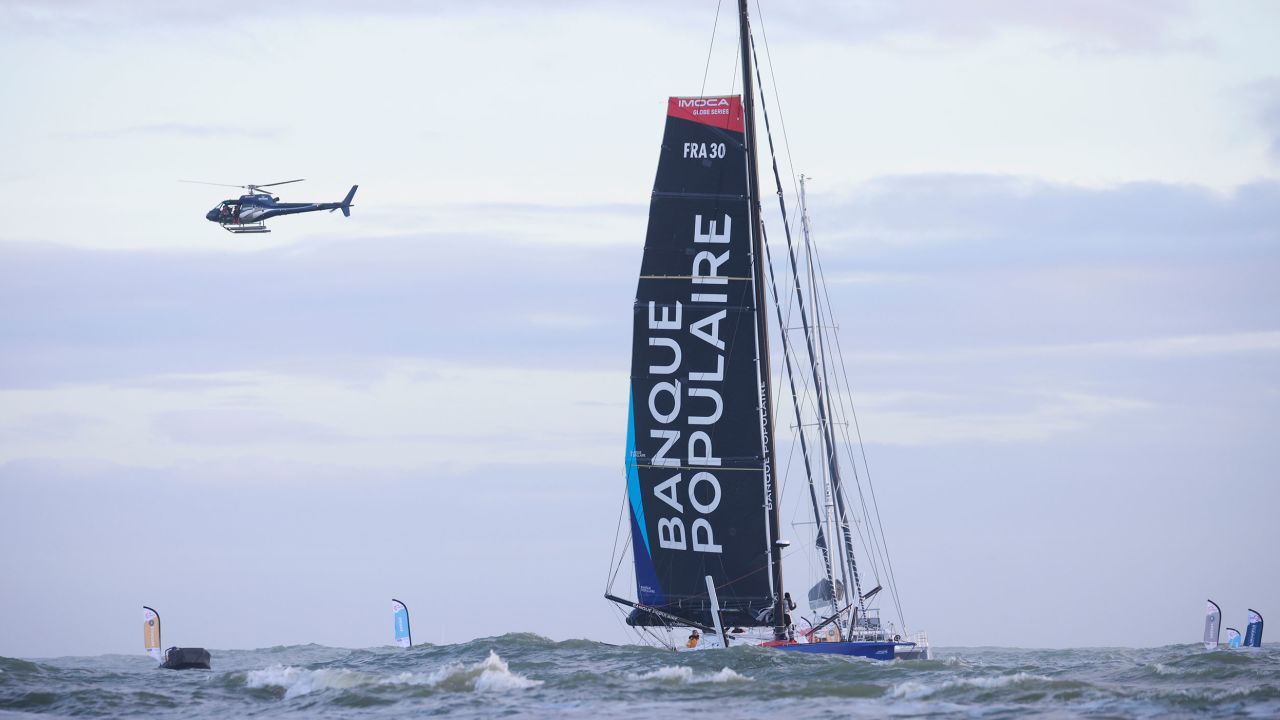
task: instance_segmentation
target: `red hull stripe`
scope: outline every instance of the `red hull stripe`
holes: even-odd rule
[[[744,122],[740,96],[723,96],[719,97],[669,97],[668,117],[675,117],[739,133],[744,132]]]

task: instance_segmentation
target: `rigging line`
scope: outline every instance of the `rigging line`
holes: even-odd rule
[[[787,485],[794,459],[797,442],[790,442],[790,447],[784,468],[782,477],[779,484],[780,492],[780,498],[785,497]],[[775,426],[775,433],[778,431]]]
[[[858,472],[856,457],[853,453],[846,420],[841,430],[848,458],[854,471],[863,516],[867,524],[866,535],[860,526],[858,532],[878,580],[880,572],[876,565],[877,555],[885,567],[895,606],[904,625],[905,621],[902,615],[900,599],[887,548],[887,540],[883,535],[883,528],[873,487],[870,480],[865,448],[859,433],[859,445],[862,451],[863,465],[868,475],[868,483],[876,513],[876,524],[872,524],[869,509]],[[806,212],[802,212],[802,223],[805,231],[806,255],[810,270],[811,293],[816,298],[821,294],[829,313],[833,313],[830,297],[816,244],[811,238],[811,221]],[[845,382],[845,396],[848,406],[852,409],[852,391],[848,379],[847,368],[844,364],[842,351],[837,344],[837,358],[840,363]],[[832,324],[829,329],[825,324],[821,335],[824,341],[829,331],[838,344],[838,326]],[[848,418],[844,411],[844,403],[838,403],[842,418]],[[817,273],[813,269],[813,257],[818,259],[819,268]],[[840,376],[836,375],[836,390],[839,391]],[[878,538],[875,530],[877,525],[881,530]],[[852,410],[854,418],[856,423],[856,410]],[[814,310],[820,314],[821,306]]]
[[[848,401],[850,414],[852,418],[875,511],[876,521],[885,550],[885,558],[890,586],[899,614],[900,621],[906,626],[905,618],[902,613],[896,578],[887,544],[887,537],[884,532],[882,521],[867,459],[866,452],[855,408],[852,403],[852,393],[847,368],[841,359],[841,371],[844,377],[846,387],[849,391]],[[824,299],[830,312],[831,302],[825,278],[825,269],[815,243],[814,251],[818,272],[821,278],[824,291]],[[833,332],[838,357],[843,358],[838,327]],[[848,430],[846,425],[846,435]]]
[[[718,20],[723,0],[718,0],[717,5],[715,18],[713,24],[713,29],[709,46],[706,63],[704,69],[704,75],[699,95],[705,97],[706,82],[711,62],[712,52],[716,37],[716,30],[718,26]]]
[[[617,581],[617,577],[623,565],[623,561],[621,555],[619,555],[617,564],[613,569],[612,574],[608,581],[606,589],[606,593],[611,592],[614,585]],[[628,530],[626,543],[630,544],[632,538],[632,534],[630,530]]]
[[[606,592],[607,594],[616,580],[617,572],[616,568],[620,568],[622,563],[621,557],[618,551],[618,540],[621,534],[622,523],[624,514],[628,505],[629,487],[624,482],[623,501],[620,506],[620,510],[615,530],[615,536],[611,553],[611,560],[606,583]]]
[[[827,361],[827,332],[820,330],[817,334],[819,355],[823,381],[828,389],[826,396],[828,417],[843,420],[841,403],[833,403],[832,396],[841,394],[838,382],[833,383],[830,374],[830,365]],[[802,212],[801,219],[804,230],[805,258],[810,296],[816,299],[819,295],[819,281],[813,265],[813,246],[807,208],[802,202]],[[880,575],[876,560],[877,547],[868,518],[868,525],[864,534],[864,528],[858,525],[856,530],[874,574],[878,581]],[[867,513],[867,504],[862,488],[857,465],[851,453],[846,453],[849,458],[858,494],[859,505],[865,518]],[[821,324],[822,320],[822,306],[816,302],[813,311],[815,320]]]
[[[841,518],[845,551],[845,562],[849,565],[859,599],[858,608],[865,614],[865,609],[862,603],[860,585],[853,549],[852,538],[847,526],[848,521],[836,462],[835,446],[830,428],[823,435],[835,491],[836,502]],[[799,282],[795,256],[777,162],[777,156],[772,136],[766,102],[761,98],[760,105],[770,149],[772,167],[787,245],[792,274],[797,275],[797,305],[803,324],[807,326],[808,320],[799,291]],[[749,50],[756,65],[756,84],[762,86],[762,80],[752,38],[749,34],[743,41],[744,51]],[[824,412],[821,386],[816,373],[816,367],[811,365],[814,375],[814,388],[820,415]],[[813,348],[811,336],[806,330],[806,344],[812,359]],[[753,79],[744,77],[744,83]]]
[[[738,75],[741,52],[740,43],[735,43],[735,51],[734,62],[730,92],[731,96],[736,94],[736,82]]]
[[[797,433],[808,484],[809,494],[815,519],[819,516],[819,508],[805,433],[801,432]],[[793,400],[793,407],[797,425],[801,425],[802,421],[799,404],[795,402],[796,391],[791,362],[790,343],[784,333],[782,342],[786,374]],[[766,233],[762,239],[766,254],[766,264],[768,268],[771,288],[774,294],[775,310],[781,324],[782,320],[781,306],[777,299],[776,279]],[[833,584],[834,580],[827,542],[821,528],[819,526],[816,544],[820,549],[823,556],[826,579]]]
[[[893,575],[890,557],[888,553],[882,525],[879,521],[878,507],[875,508],[875,521],[873,523],[871,507],[876,504],[873,485],[867,483],[872,495],[872,502],[868,503],[862,489],[861,482],[858,486],[860,500],[863,505],[863,516],[867,524],[868,536],[873,544],[868,547],[868,551],[874,550],[879,553],[886,570],[889,588],[894,599],[894,604],[899,614],[899,619],[903,621],[900,599],[896,583],[896,579]],[[848,427],[844,426],[843,430],[845,446],[851,461],[856,463],[856,459],[853,453],[853,443],[849,435]],[[876,531],[877,525],[881,529],[877,535]]]
[[[796,173],[792,159],[793,158],[785,123],[785,117],[778,89],[767,36],[767,32],[759,0],[756,0],[757,10],[757,25],[760,29],[763,43],[766,50],[766,57],[770,71],[771,82],[784,143],[790,175],[791,182],[793,186],[793,194],[798,196],[798,190],[796,186]]]
[[[871,512],[863,497],[864,515],[867,520],[869,530],[879,529],[878,545],[886,571],[895,606],[898,611],[900,620],[906,625],[901,606],[901,602],[895,574],[887,544],[887,537],[884,532],[882,520],[878,507],[878,499],[875,492],[866,455],[865,445],[862,440],[856,414],[856,409],[852,403],[852,390],[847,374],[847,368],[842,365],[841,370],[844,376],[849,412],[852,417],[854,426],[857,431],[863,466],[867,476],[868,491],[871,496],[870,508],[874,509],[875,522],[872,526]],[[852,449],[853,445],[847,424],[843,429],[846,447],[851,459],[856,463]],[[838,330],[832,334],[838,344],[839,340]],[[876,533],[872,532],[872,538],[876,537]],[[859,485],[860,495],[863,488]]]
[[[849,437],[844,402],[838,402],[830,407],[832,417],[840,421],[845,454],[854,473],[855,486],[858,491],[859,508],[865,522],[865,528],[859,523],[855,528],[877,582],[881,579],[881,565],[888,565],[884,560],[884,552],[870,517],[869,505],[862,486],[856,458],[849,448],[853,446]],[[805,262],[810,291],[815,298],[826,293],[826,288],[819,288],[819,281],[813,270],[813,246],[808,214],[804,213],[800,217],[806,231]],[[823,332],[819,333],[820,352],[826,357],[828,331],[836,325],[822,324]],[[840,375],[836,375],[836,382],[832,383],[828,376],[829,364],[823,362],[823,373],[836,395],[841,395]],[[820,321],[820,305],[813,311]]]
[[[877,537],[870,513],[870,507],[863,489],[855,455],[852,451],[852,443],[849,436],[845,408],[846,402],[841,402],[832,408],[833,412],[846,420],[841,429],[846,454],[853,469],[858,496],[863,518],[866,523],[866,528],[858,526],[858,534],[878,581],[881,575],[876,559],[886,567],[886,578],[890,580],[891,596],[895,597],[894,603],[901,619],[900,603],[896,596],[896,584],[887,576],[888,560],[883,544],[883,538]],[[806,258],[809,264],[809,274],[811,285],[811,291],[814,297],[822,296],[830,309],[830,298],[825,283],[819,283],[819,277],[813,266],[813,261],[816,245],[809,234],[805,238],[809,244],[806,248]],[[842,399],[851,403],[852,391],[847,382],[847,369]],[[832,330],[820,334],[824,345],[829,334],[833,335],[836,328],[832,324]],[[841,393],[840,376],[836,375],[836,393]],[[824,376],[828,367],[824,365]],[[840,368],[844,369],[842,359]],[[812,229],[806,224],[806,230]],[[838,361],[843,356],[837,355]],[[820,308],[814,312],[820,312]]]

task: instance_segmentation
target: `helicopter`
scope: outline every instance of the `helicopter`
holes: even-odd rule
[[[353,198],[359,185],[353,185],[342,202],[314,203],[280,203],[278,197],[262,189],[291,183],[302,182],[304,178],[263,184],[232,185],[228,184],[185,180],[181,182],[248,189],[248,194],[242,195],[237,199],[226,199],[205,215],[207,220],[218,223],[226,230],[235,234],[271,232],[264,223],[268,219],[284,215],[327,210],[341,210],[345,217],[349,217]]]

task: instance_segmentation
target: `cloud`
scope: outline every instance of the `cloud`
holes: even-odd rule
[[[1273,161],[1280,163],[1280,77],[1272,77],[1251,86],[1251,93],[1257,102],[1259,111],[1259,121],[1270,142],[1268,150]]]
[[[1151,408],[1151,403],[1140,399],[1078,392],[1062,392],[1054,394],[1043,394],[1022,398],[1017,407],[1004,410],[949,411],[935,405],[920,409],[898,407],[871,399],[861,414],[869,428],[866,438],[868,442],[885,445],[924,446],[959,443],[1005,443],[1045,441],[1066,433],[1073,433],[1116,415]],[[967,402],[970,408],[981,406],[971,397],[951,399]]]
[[[513,363],[548,369],[628,367],[630,319],[644,224],[627,205],[610,217],[628,217],[605,244],[564,243],[554,232],[568,213],[609,214],[601,208],[558,209],[545,226],[533,219],[518,241],[492,233],[425,233],[306,242],[251,252],[95,250],[38,244],[0,244],[0,386],[33,387],[85,382],[142,383],[251,370],[360,378],[383,362],[412,357],[499,367]],[[1223,196],[1201,187],[1145,183],[1098,189],[999,176],[930,175],[883,178],[846,193],[812,197],[810,202],[836,316],[861,354],[1004,352],[1017,337],[1016,347],[1131,348],[1154,342],[1163,352],[1188,354],[1226,342],[1267,343],[1280,293],[1272,279],[1280,269],[1280,182],[1258,182]]]
[[[239,139],[272,140],[277,139],[285,133],[286,129],[281,127],[262,127],[204,123],[164,122],[110,129],[76,134],[75,136],[93,139],[115,139],[138,136],[175,137],[194,139]]]
[[[1219,256],[1227,245],[1232,252],[1275,256],[1280,235],[1280,181],[1257,181],[1225,195],[1200,186],[1142,182],[1099,188],[1048,182],[1041,179],[994,175],[908,175],[876,179],[842,196],[827,196],[821,201],[823,237],[838,243],[857,243],[865,249],[906,243],[933,246],[930,255],[952,267],[958,262],[989,261],[989,255],[974,251],[1000,245],[1002,262],[1030,257],[1040,261],[1147,256]]]
[[[226,445],[278,445],[282,443],[330,443],[347,441],[351,439],[319,424],[291,419],[269,410],[244,408],[216,408],[196,410],[177,410],[160,413],[152,417],[154,429],[160,435],[170,440],[183,443]]]
[[[14,418],[4,427],[3,434],[8,437],[21,442],[39,441],[44,442],[50,441],[61,442],[76,440],[104,422],[101,418],[82,413],[64,412],[34,412],[20,415]]]
[[[946,0],[902,0],[895,1],[850,3],[834,2],[789,3],[763,13],[766,20],[781,20],[791,26],[834,35],[842,42],[899,42],[912,38],[923,38],[947,44],[969,46],[1008,31],[1031,31],[1061,40],[1068,49],[1090,52],[1155,52],[1204,49],[1207,43],[1201,38],[1180,36],[1178,24],[1188,19],[1190,7],[1186,0],[1156,0],[1139,4],[1120,4],[1098,0],[1062,3],[1051,0],[980,0],[960,4]],[[820,25],[813,20],[822,17]]]
[[[1208,334],[1185,336],[1138,338],[1127,340],[1038,345],[1015,345],[952,349],[922,353],[859,354],[853,357],[862,362],[928,362],[966,362],[998,359],[1067,357],[1101,359],[1136,358],[1170,359],[1183,358],[1202,358],[1225,355],[1280,352],[1280,331]]]
[[[0,361],[0,384],[9,386],[91,381],[136,382],[155,375],[181,375],[259,369],[358,375],[371,359],[427,357],[506,366],[518,355],[522,363],[541,367],[626,366],[630,340],[629,327],[640,249],[541,246],[486,237],[413,235],[397,237],[303,243],[259,252],[103,251],[30,244],[0,243],[0,344],[7,349]]]
[[[384,468],[411,467],[429,462],[433,467],[471,467],[480,463],[509,462],[529,465],[567,462],[612,465],[617,459],[616,445],[625,432],[626,366],[597,370],[541,369],[521,366],[517,355],[504,367],[489,365],[481,367],[427,360],[365,360],[360,368],[340,374],[331,368],[324,375],[301,372],[214,373],[208,376],[183,376],[180,383],[74,383],[36,389],[0,390],[0,460],[31,458],[159,464],[266,456],[279,460]]]
[[[978,0],[961,4],[944,0],[886,0],[852,3],[835,0],[812,0],[752,8],[757,33],[819,35],[841,44],[904,43],[914,38],[967,47],[1008,31],[1030,31],[1056,39],[1069,49],[1090,52],[1155,52],[1205,49],[1207,40],[1181,35],[1179,24],[1189,19],[1191,6],[1187,0],[1151,0],[1139,4],[1084,0],[1064,4],[1050,0]],[[562,13],[623,14],[656,24],[712,29],[714,6],[669,0],[638,4],[617,0],[553,0],[532,6],[511,0],[477,0],[423,3],[410,0],[371,0],[357,5],[336,0],[313,2],[278,2],[260,6],[255,18],[266,23],[295,22],[308,17],[370,16],[439,18],[465,16],[504,17],[526,12]],[[65,0],[59,3],[15,2],[0,8],[0,26],[23,30],[88,29],[118,26],[189,25],[222,28],[243,18],[220,7],[201,3],[146,0],[108,8],[88,0]],[[731,28],[735,13],[729,4],[720,7],[720,26]]]

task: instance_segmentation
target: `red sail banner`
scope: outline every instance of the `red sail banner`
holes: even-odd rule
[[[739,133],[744,133],[744,120],[740,96],[725,96],[721,97],[669,97],[668,117],[684,119]]]

